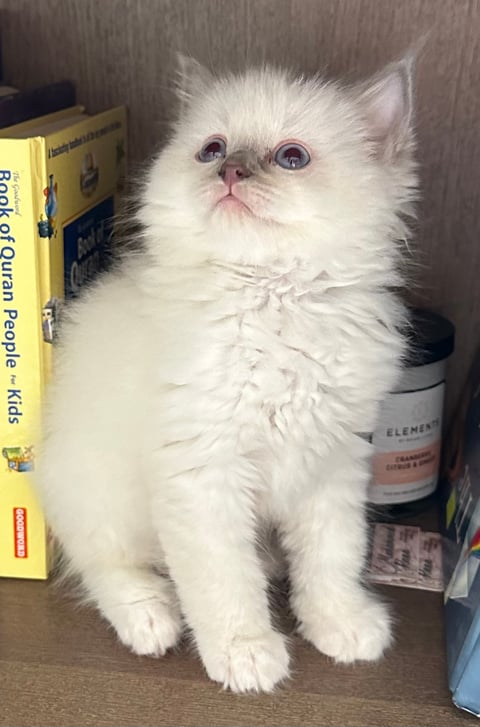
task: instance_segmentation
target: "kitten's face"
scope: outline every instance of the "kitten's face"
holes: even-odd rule
[[[359,223],[370,215],[372,193],[377,196],[378,206],[393,204],[385,197],[394,193],[386,180],[392,181],[398,155],[390,157],[374,148],[374,135],[368,127],[368,116],[353,93],[313,80],[293,80],[283,73],[268,68],[218,80],[203,71],[190,80],[187,103],[173,139],[163,151],[152,172],[149,189],[151,202],[158,201],[180,229],[183,222],[213,237],[243,231],[257,238],[275,230],[284,237],[317,233],[336,237],[348,234],[354,220]],[[386,120],[397,132],[400,127],[394,94],[403,93],[400,87],[392,89],[380,110],[394,115]],[[382,137],[382,149],[386,151],[388,130],[381,127],[376,136]],[[400,113],[405,115],[404,98],[399,98]]]
[[[326,93],[313,111],[311,89],[306,85],[291,83],[283,76],[265,70],[215,84],[209,94],[195,104],[179,136],[189,173],[194,180],[196,201],[213,225],[229,223],[232,227],[238,222],[259,226],[263,223],[283,225],[307,223],[319,212],[319,201],[322,190],[326,192],[327,166],[335,163],[337,142],[330,132],[337,109],[330,94]],[[323,117],[323,126],[317,122]]]

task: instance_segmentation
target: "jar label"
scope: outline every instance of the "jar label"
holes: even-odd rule
[[[373,461],[373,479],[369,492],[369,501],[379,504],[394,504],[416,500],[425,497],[435,490],[437,483],[440,457],[444,390],[444,381],[438,384],[418,391],[401,392],[390,394],[382,406],[377,428],[372,438],[372,442],[376,450]]]

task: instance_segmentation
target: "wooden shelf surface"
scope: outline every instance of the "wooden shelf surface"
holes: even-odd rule
[[[36,725],[90,725],[94,726],[147,725],[286,725],[323,725],[451,727],[455,725],[479,725],[478,720],[452,706],[447,683],[443,628],[442,599],[439,594],[389,587],[383,587],[383,594],[393,605],[396,616],[396,644],[381,663],[339,667],[296,636],[292,638],[293,678],[272,695],[235,695],[224,691],[208,680],[193,649],[185,643],[162,659],[139,658],[131,654],[120,644],[95,611],[79,606],[49,583],[0,579],[0,724],[16,727]]]

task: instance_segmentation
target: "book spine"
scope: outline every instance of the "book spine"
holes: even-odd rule
[[[48,571],[45,522],[32,485],[31,477],[35,460],[35,443],[38,439],[40,406],[44,388],[44,367],[39,256],[38,211],[43,191],[37,187],[43,171],[37,168],[39,151],[33,147],[31,140],[2,139],[0,146],[0,401],[0,576],[31,578],[46,578]]]
[[[51,249],[54,244],[58,244],[57,233],[53,226],[53,218],[51,214],[52,201],[50,197],[52,192],[49,188],[46,158],[45,141],[44,137],[34,137],[30,139],[32,208],[34,219],[34,231],[36,242],[37,268],[38,269],[39,297],[42,336],[40,342],[40,351],[42,362],[42,373],[44,385],[48,383],[51,374],[52,364],[52,354],[53,332],[49,306],[52,295]]]

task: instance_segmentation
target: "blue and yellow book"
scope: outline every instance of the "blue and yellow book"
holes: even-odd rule
[[[51,373],[59,311],[65,298],[73,297],[103,266],[126,164],[126,115],[123,106],[90,117],[79,106],[0,130],[0,476],[0,577],[47,578],[51,565],[51,539],[32,485],[35,474],[35,444],[39,439],[39,416],[45,388]]]

